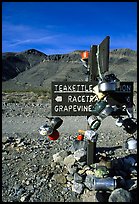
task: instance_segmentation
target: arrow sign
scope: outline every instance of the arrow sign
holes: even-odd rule
[[[62,102],[62,96],[56,96],[55,101],[60,102]]]
[[[95,93],[93,92],[93,88],[96,84],[96,82],[94,81],[87,82],[81,81],[77,82],[77,81],[73,82],[69,81],[71,82],[52,82],[52,107],[51,111],[53,116],[71,116],[71,115],[75,116],[84,115],[88,116],[92,114],[92,108],[91,108],[95,103],[94,96],[95,98]],[[133,82],[120,82],[120,87],[115,91],[111,93],[107,96],[107,100],[110,105],[120,104],[125,105],[125,103],[128,107],[132,107],[133,101]],[[121,114],[123,115],[127,114],[126,112]],[[116,115],[120,115],[116,111]]]

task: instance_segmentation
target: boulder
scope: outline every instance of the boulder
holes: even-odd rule
[[[114,192],[113,190],[110,196],[109,197],[108,202],[131,202],[132,200],[130,192],[127,192],[129,191],[122,189],[124,188],[117,188],[119,189],[115,189]]]

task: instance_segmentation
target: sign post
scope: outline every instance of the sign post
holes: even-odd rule
[[[109,42],[110,38],[108,35],[101,43],[100,45],[94,45],[90,47],[90,52],[85,52],[83,56],[84,61],[84,65],[87,69],[88,81],[71,82],[65,81],[67,82],[52,82],[52,98],[51,111],[53,116],[87,116],[87,120],[92,114],[92,107],[95,103],[94,99],[96,96],[93,89],[100,81],[103,81],[103,74],[109,70]],[[119,82],[119,87],[115,91],[110,93],[107,97],[108,104],[112,106],[113,105],[117,105],[122,107],[124,105],[127,107],[132,109],[133,105],[133,82]],[[87,164],[89,165],[95,163],[96,155],[96,142],[97,138],[95,138],[92,141],[88,140],[87,151]],[[121,108],[116,112],[114,112],[112,116],[116,116],[127,115],[127,111]],[[91,129],[88,124],[86,129]]]
[[[90,76],[89,78],[92,83],[95,81],[97,81],[97,79],[98,75],[101,79],[101,73],[108,71],[109,67],[109,39],[110,39],[108,35],[101,43],[99,46],[95,45],[91,46],[89,58],[88,64],[90,71]],[[93,140],[95,141],[88,141],[87,150],[87,164],[89,165],[95,163],[96,153],[96,139]],[[89,129],[89,126],[88,127]]]

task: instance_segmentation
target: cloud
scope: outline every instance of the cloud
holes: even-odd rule
[[[45,29],[39,29],[32,27],[31,27],[24,25],[17,25],[5,23],[2,28],[2,33],[3,49],[9,49],[12,47],[19,47],[20,45],[31,44],[42,44],[42,43],[46,44],[50,44],[56,40],[59,35],[60,34],[56,34],[56,35],[50,32],[49,30]]]
[[[101,43],[102,41],[107,35],[103,34],[98,35],[92,34],[94,35],[88,35],[76,34],[76,31],[72,34],[67,32],[62,31],[62,27],[59,28],[57,25],[46,25],[43,29],[41,28],[37,28],[32,26],[28,26],[23,24],[19,24],[17,25],[5,22],[3,22],[2,27],[2,46],[3,52],[16,51],[23,51],[23,49],[29,49],[33,47],[34,48],[38,49],[43,52],[46,51],[45,53],[47,54],[62,53],[66,53],[71,52],[75,50],[85,50],[83,49],[89,50],[91,45],[97,45]],[[135,38],[136,34],[135,35],[131,35],[127,34],[123,35],[120,34],[116,36],[112,34],[110,36],[110,45],[111,49],[125,48],[136,49],[137,45],[137,39]]]

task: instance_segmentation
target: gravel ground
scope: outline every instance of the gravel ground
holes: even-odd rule
[[[77,136],[78,129],[87,129],[86,116],[68,116],[60,117],[64,120],[62,126],[58,129],[60,133],[59,139],[55,141],[50,141],[45,136],[41,136],[38,132],[38,128],[46,123],[46,116],[51,116],[51,109],[50,100],[46,103],[22,103],[7,103],[3,96],[2,111],[2,142],[3,146],[2,153],[2,202],[26,202],[24,201],[32,202],[82,202],[81,196],[72,191],[70,187],[64,182],[59,183],[52,179],[53,175],[57,173],[62,173],[66,171],[65,167],[61,168],[53,163],[53,155],[61,150],[68,150]],[[110,116],[104,120],[98,131],[97,151],[112,151],[114,152],[113,156],[118,158],[123,157],[132,153],[137,154],[137,150],[130,151],[125,149],[124,145],[127,138],[131,136],[121,128],[115,126],[115,120]],[[133,133],[136,138],[138,133]]]

